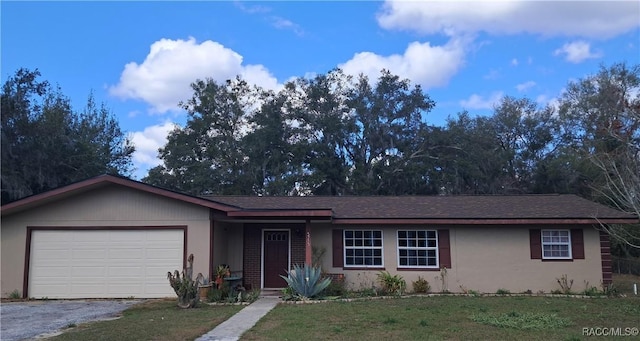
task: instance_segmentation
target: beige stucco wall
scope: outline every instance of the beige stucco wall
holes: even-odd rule
[[[2,217],[1,228],[1,270],[0,289],[3,297],[15,290],[22,292],[27,226],[59,226],[63,227],[84,226],[103,226],[107,227],[118,226],[136,227],[141,226],[187,226],[187,255],[193,253],[195,257],[194,272],[208,273],[209,265],[209,250],[210,232],[209,209],[180,201],[159,196],[116,185],[110,185],[26,211]]]
[[[233,223],[216,221],[214,225],[214,236],[213,259],[213,264],[214,268],[221,264],[227,264],[232,272],[241,272],[243,267],[243,223]]]
[[[538,226],[493,227],[489,226],[449,227],[452,268],[447,270],[446,281],[446,288],[452,292],[461,292],[465,290],[473,290],[486,293],[494,293],[499,289],[505,289],[515,293],[531,290],[534,294],[539,291],[550,292],[560,288],[556,279],[566,274],[568,279],[574,279],[573,291],[584,291],[586,283],[600,288],[602,279],[599,234],[594,228],[588,227],[584,228],[584,238],[585,258],[567,262],[532,260],[530,255],[529,228],[542,228]],[[332,267],[332,228],[338,228],[328,225],[313,227],[312,245],[325,245],[327,251],[322,262],[325,271],[344,274],[350,289],[361,289],[376,285],[378,270],[351,270]],[[363,226],[364,229],[383,229],[384,262],[385,270],[402,276],[407,282],[408,290],[412,290],[411,283],[421,276],[429,282],[433,292],[442,291],[442,277],[440,271],[397,270],[397,256],[396,233],[399,227],[381,227]],[[403,227],[400,229],[411,229],[416,227]],[[562,228],[575,228],[575,226],[565,226]],[[432,229],[443,229],[442,225]],[[356,225],[345,228],[358,228]]]

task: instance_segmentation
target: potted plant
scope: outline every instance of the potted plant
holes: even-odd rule
[[[230,270],[228,266],[229,265],[223,264],[222,265],[218,265],[216,269],[216,276],[215,281],[218,290],[221,290],[224,284],[224,280],[225,278],[230,276]]]
[[[208,299],[209,293],[212,287],[212,283],[210,282],[208,277],[203,276],[200,272],[196,278],[196,282],[198,283],[198,289],[199,297],[201,301],[205,301]]]

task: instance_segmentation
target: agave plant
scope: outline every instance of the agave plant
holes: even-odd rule
[[[315,297],[323,291],[331,282],[330,278],[321,279],[321,271],[319,267],[315,267],[305,264],[304,266],[294,265],[294,269],[288,272],[288,276],[281,276],[287,283],[295,295],[302,299],[307,299]]]

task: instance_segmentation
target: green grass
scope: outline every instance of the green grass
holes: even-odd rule
[[[543,339],[554,340],[582,339],[582,328],[603,326],[620,327],[639,327],[640,298],[594,298],[590,299],[555,297],[476,297],[438,296],[371,300],[347,302],[331,302],[316,304],[281,304],[264,317],[255,327],[242,336],[242,340],[291,340],[303,338],[307,340],[500,340],[512,339],[533,340]]]
[[[176,300],[153,300],[136,305],[124,311],[121,318],[114,320],[96,322],[71,326],[64,333],[48,340],[62,341],[67,340],[105,340],[134,341],[153,340],[163,341],[176,340],[192,340],[206,333],[244,307],[239,305],[227,306],[210,306],[201,303],[196,309],[183,309],[176,307]]]

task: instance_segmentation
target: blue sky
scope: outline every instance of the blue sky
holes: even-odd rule
[[[192,80],[208,77],[221,81],[240,75],[250,82],[268,88],[277,89],[289,79],[327,72],[337,66],[351,74],[364,73],[374,79],[383,68],[421,85],[436,103],[436,108],[425,118],[428,123],[442,125],[448,117],[467,109],[472,115],[487,115],[501,96],[529,97],[542,105],[553,104],[568,82],[596,72],[600,66],[624,61],[630,64],[640,64],[640,1],[518,1],[470,2],[448,1],[266,2],[253,1],[143,2],[25,2],[1,1],[1,78],[3,83],[20,67],[40,70],[42,78],[59,85],[78,111],[84,106],[89,92],[110,108],[119,121],[121,128],[129,133],[137,149],[134,159],[136,179],[144,176],[148,169],[158,164],[156,149],[164,145],[167,133],[174,124],[183,125],[187,116],[177,108],[178,101],[188,99]]]

